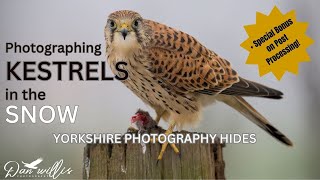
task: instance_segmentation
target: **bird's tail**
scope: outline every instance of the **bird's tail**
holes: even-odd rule
[[[225,95],[222,97],[217,99],[225,103],[235,109],[250,120],[263,129],[275,138],[287,145],[289,146],[293,145],[291,141],[283,134],[268,122],[269,121],[265,118],[258,112],[247,102],[241,97],[239,96],[225,96]]]

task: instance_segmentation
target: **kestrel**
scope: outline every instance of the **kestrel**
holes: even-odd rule
[[[198,121],[204,107],[211,104],[217,100],[225,103],[236,110],[280,141],[287,145],[291,146],[292,142],[283,134],[273,126],[258,112],[247,102],[242,98],[245,96],[261,97],[275,99],[281,99],[283,94],[282,92],[255,82],[247,80],[239,76],[228,61],[204,46],[193,37],[188,34],[163,24],[142,18],[137,12],[126,10],[122,10],[111,13],[108,17],[107,23],[105,27],[106,51],[107,59],[113,73],[119,76],[123,76],[122,72],[117,71],[115,64],[120,61],[124,61],[128,64],[122,68],[128,72],[128,78],[122,81],[127,87],[145,103],[154,109],[157,115],[155,120],[158,122],[162,118],[170,124],[165,134],[171,134],[175,126],[182,128],[185,125],[192,124]],[[164,143],[158,158],[160,161],[168,144]],[[178,149],[174,150],[178,153]]]

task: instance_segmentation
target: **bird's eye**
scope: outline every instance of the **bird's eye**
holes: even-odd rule
[[[133,28],[138,28],[139,24],[139,20],[135,20],[133,23]]]
[[[110,23],[110,28],[113,29],[117,28],[116,27],[116,23],[112,20],[110,20],[110,21],[109,25]]]

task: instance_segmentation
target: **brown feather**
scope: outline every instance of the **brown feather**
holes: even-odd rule
[[[241,97],[239,96],[234,96],[218,95],[218,100],[223,102],[225,103],[239,112],[254,123],[267,132],[272,136],[283,143],[289,146],[293,146],[293,144],[290,140],[289,138],[288,138],[271,124],[269,121],[258,112],[246,101]]]
[[[283,94],[283,93],[275,89],[271,88],[268,87],[258,83],[250,81],[240,77],[240,81],[239,82],[234,84],[230,87],[222,91],[221,94],[231,95],[240,96],[253,96],[269,98],[276,99],[281,99]]]
[[[232,69],[230,63],[226,60],[220,57],[197,41],[195,38],[183,32],[159,23],[148,20],[143,21],[153,30],[151,45],[149,57],[152,61],[151,66],[149,70],[157,76],[155,77],[162,79],[166,84],[170,84],[175,90],[183,94],[195,92],[208,91],[213,94],[215,94],[239,81],[236,71]]]

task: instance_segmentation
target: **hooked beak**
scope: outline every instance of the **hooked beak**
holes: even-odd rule
[[[121,26],[121,31],[120,31],[125,41],[126,36],[128,35],[128,31],[127,28],[128,28],[127,24],[123,23]]]
[[[122,28],[121,33],[125,41],[125,39],[128,33],[128,30],[127,29],[123,29]]]

